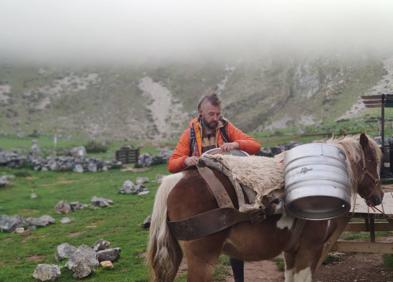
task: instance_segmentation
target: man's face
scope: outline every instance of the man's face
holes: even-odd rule
[[[221,110],[219,106],[215,106],[210,103],[209,101],[206,101],[201,105],[199,113],[205,125],[210,129],[216,129],[218,125],[219,120],[221,116]]]

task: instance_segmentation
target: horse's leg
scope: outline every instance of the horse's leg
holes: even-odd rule
[[[305,226],[302,233],[299,238],[299,241],[296,247],[291,250],[285,252],[284,255],[286,268],[285,275],[285,282],[311,282],[313,273],[314,273],[323,249],[327,234],[328,221],[313,221],[315,222],[308,221]]]
[[[188,273],[187,282],[205,282],[212,281],[212,277],[216,263],[221,252],[223,243],[227,235],[227,230],[201,239],[190,241],[186,241],[182,242],[183,250],[187,261],[188,269]]]

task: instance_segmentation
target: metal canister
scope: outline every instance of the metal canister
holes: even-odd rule
[[[311,220],[323,220],[337,217],[349,211],[351,206],[350,201],[351,195],[350,180],[348,174],[346,163],[346,157],[343,151],[337,147],[331,144],[319,143],[312,143],[301,145],[287,151],[285,158],[285,192],[286,190],[285,205],[288,213],[294,217]]]

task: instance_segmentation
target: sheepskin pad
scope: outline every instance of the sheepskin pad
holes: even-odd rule
[[[262,201],[263,197],[271,193],[272,191],[282,189],[284,188],[284,153],[277,155],[273,158],[257,156],[252,156],[244,157],[229,155],[206,155],[202,156],[202,161],[209,167],[219,170],[228,176],[235,188],[240,187],[246,187],[256,192],[256,200],[252,207],[256,208],[263,206]],[[245,207],[244,199],[239,199],[240,210],[245,209],[249,210],[251,206]]]

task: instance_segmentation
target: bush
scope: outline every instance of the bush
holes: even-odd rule
[[[91,140],[93,141],[89,141],[85,146],[87,154],[88,153],[104,153],[108,151],[108,146],[105,144],[95,141]]]
[[[14,175],[17,177],[30,177],[32,176],[30,172],[25,170],[21,170],[14,172]]]

